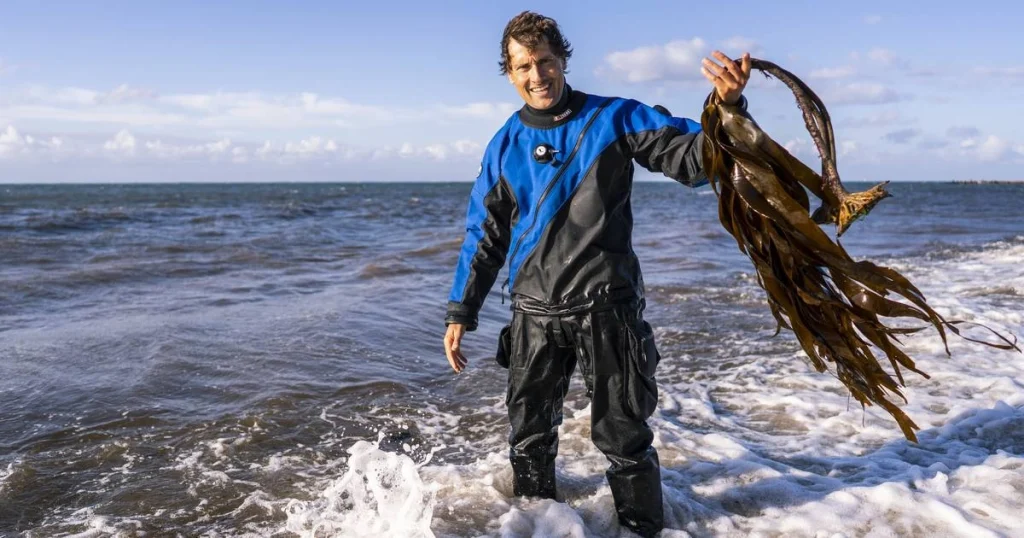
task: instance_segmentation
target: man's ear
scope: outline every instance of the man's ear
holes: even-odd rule
[[[507,78],[510,84],[514,84],[514,79],[511,71],[510,70],[507,74]]]

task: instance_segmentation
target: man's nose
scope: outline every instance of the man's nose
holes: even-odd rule
[[[538,82],[542,79],[539,66],[537,64],[533,64],[530,69],[529,74],[530,80],[534,82]]]

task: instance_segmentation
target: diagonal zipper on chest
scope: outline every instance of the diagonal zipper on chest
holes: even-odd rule
[[[581,146],[585,136],[591,126],[604,109],[613,99],[609,97],[597,107],[594,113],[583,127],[572,150],[540,196],[536,205],[533,209],[531,223],[518,239],[508,259],[510,268],[515,259],[515,257],[524,240],[537,224],[541,206],[554,187],[572,162]],[[510,282],[511,277],[506,280],[502,286],[502,291]]]

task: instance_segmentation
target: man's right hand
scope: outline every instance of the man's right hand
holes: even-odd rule
[[[447,326],[447,330],[444,339],[445,350],[448,361],[456,373],[461,373],[468,361],[461,351],[461,342],[466,330],[465,325],[453,323]]]

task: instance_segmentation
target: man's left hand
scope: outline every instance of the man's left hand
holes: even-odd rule
[[[714,51],[712,55],[724,65],[720,65],[710,58],[703,58],[701,72],[714,86],[718,95],[725,104],[735,104],[740,100],[743,90],[749,79],[751,69],[750,54],[745,52],[741,61],[741,65],[737,65],[734,61],[720,51]]]

